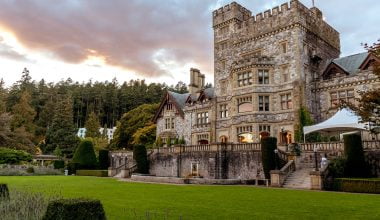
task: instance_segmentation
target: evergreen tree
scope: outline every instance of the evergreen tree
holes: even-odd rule
[[[101,136],[100,131],[99,133],[100,124],[97,115],[93,112],[91,112],[85,124],[86,132],[86,137],[91,137],[96,138]]]
[[[5,82],[4,82],[2,78],[0,81],[0,114],[6,112],[6,100],[7,92],[5,88],[4,87]]]
[[[31,107],[30,102],[30,97],[29,92],[25,91],[23,92],[22,92],[21,96],[17,104],[13,106],[12,110],[12,114],[13,114],[11,126],[12,130],[14,130],[17,128],[24,127],[26,131],[32,134],[34,133],[34,130],[35,126],[33,122],[36,114],[35,110]]]
[[[65,94],[58,102],[55,108],[54,113],[52,124],[47,131],[46,140],[46,147],[45,152],[50,153],[57,147],[59,147],[64,155],[71,156],[78,142],[78,138],[76,135],[76,130],[73,123],[72,103],[70,97]]]
[[[75,153],[72,161],[79,164],[79,168],[87,169],[91,169],[96,167],[97,163],[96,155],[95,154],[93,144],[90,140],[84,139],[86,140],[81,141],[81,142],[75,151]]]

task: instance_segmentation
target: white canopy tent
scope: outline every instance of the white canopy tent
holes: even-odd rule
[[[360,117],[355,114],[354,112],[347,108],[344,108],[335,113],[335,115],[325,121],[315,125],[310,126],[306,126],[303,128],[304,136],[304,143],[305,141],[305,135],[314,132],[318,131],[323,132],[344,132],[362,130],[367,130],[367,128],[366,124],[362,123],[360,123]]]

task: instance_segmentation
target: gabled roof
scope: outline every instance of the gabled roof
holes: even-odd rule
[[[363,53],[361,53],[348,56],[335,59],[331,60],[327,67],[326,67],[324,72],[322,75],[324,76],[329,73],[331,69],[336,68],[348,75],[353,75],[359,72],[362,64],[367,58],[369,55],[368,51]]]
[[[201,101],[203,98],[212,99],[215,97],[214,90],[214,88],[207,88],[203,90],[202,90],[198,98],[198,101]]]
[[[168,100],[170,100],[174,105],[177,110],[183,119],[184,115],[183,109],[185,105],[187,99],[190,95],[189,93],[181,94],[169,91],[165,94],[165,95],[161,101],[161,103],[153,119],[153,122],[156,122],[160,114]]]
[[[334,63],[341,67],[343,69],[348,73],[351,75],[357,73],[359,70],[360,65],[361,65],[368,56],[370,54],[367,52],[363,52],[365,53],[361,53],[353,55],[352,55],[345,57],[339,58],[332,60],[332,63]]]

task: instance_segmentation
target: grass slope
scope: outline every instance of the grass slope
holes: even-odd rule
[[[28,191],[40,191],[46,193],[55,193],[59,192],[65,197],[87,197],[100,199],[104,205],[108,219],[124,219],[132,217],[136,214],[144,219],[150,214],[150,219],[156,219],[154,213],[162,213],[160,219],[183,219],[361,219],[380,219],[380,195],[375,195],[306,191],[254,187],[246,186],[216,186],[194,185],[168,185],[121,182],[111,178],[50,176],[30,176],[26,177],[0,177],[0,182],[8,183],[10,189],[22,189]],[[168,215],[170,218],[163,218],[162,215]]]

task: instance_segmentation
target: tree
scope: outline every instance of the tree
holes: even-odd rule
[[[12,118],[10,114],[8,113],[4,113],[0,114],[0,147],[6,147],[15,149],[20,150],[24,150],[30,153],[34,153],[35,149],[29,133],[25,132],[24,127],[18,128],[13,131],[11,130],[10,125]]]
[[[26,131],[32,134],[33,134],[35,129],[35,125],[33,122],[36,114],[35,110],[31,107],[30,102],[30,98],[31,98],[28,92],[24,91],[25,92],[22,92],[21,96],[17,104],[12,107],[12,113],[13,115],[11,125],[12,130],[14,130],[17,128],[24,127]]]
[[[150,123],[145,126],[146,127],[140,128],[133,134],[133,144],[140,144],[144,145],[148,148],[152,148],[156,138],[156,125],[152,123]]]
[[[301,106],[301,107],[298,111],[299,123],[296,127],[295,132],[295,140],[298,142],[303,142],[303,135],[304,135],[303,131],[303,127],[305,126],[312,125],[314,122],[309,112],[305,107]]]
[[[143,174],[148,174],[149,172],[149,164],[147,156],[147,151],[144,145],[135,145],[133,149],[133,153],[137,166],[137,172]]]
[[[100,126],[99,120],[97,116],[94,112],[91,112],[89,115],[87,120],[85,124],[86,132],[86,137],[91,137],[96,138],[101,136],[101,135],[99,130]]]
[[[108,150],[100,150],[99,153],[99,169],[104,169],[104,170],[108,169],[109,165],[110,165],[109,152]]]
[[[46,146],[43,152],[51,153],[57,146],[61,149],[63,154],[65,154],[70,157],[78,143],[78,138],[76,135],[76,130],[73,123],[72,104],[70,97],[65,94],[58,102],[55,107],[53,120],[51,125],[47,131],[46,140]]]
[[[352,134],[348,135],[344,135],[344,151],[346,159],[345,170],[344,168],[345,176],[346,177],[369,177],[370,175],[369,168],[365,161],[365,158],[362,143],[361,136],[358,134]]]
[[[364,122],[371,122],[373,128],[372,132],[376,133],[380,133],[379,129],[375,127],[380,126],[380,88],[369,90],[360,92],[360,98],[356,99],[357,105],[350,103],[342,103],[343,106],[347,105],[359,115]],[[367,44],[364,45],[368,52],[373,55],[380,60],[380,39],[379,41],[371,46]],[[373,70],[373,74],[374,74],[380,77],[380,62],[373,62],[372,65]]]
[[[82,140],[75,152],[73,157],[72,162],[77,163],[79,164],[79,168],[82,169],[92,169],[96,167],[97,165],[97,161],[96,156],[94,150],[93,144],[90,140],[84,139],[86,140]]]
[[[114,136],[113,140],[111,142],[111,148],[121,149],[124,148],[133,149],[133,136],[137,130],[146,126],[150,123],[154,115],[158,108],[159,104],[144,104],[124,114],[117,126]]]
[[[262,160],[263,168],[265,176],[266,179],[270,179],[270,171],[275,169],[276,167],[276,156],[277,156],[274,151],[277,147],[277,139],[274,137],[266,137],[261,139],[261,148]]]

